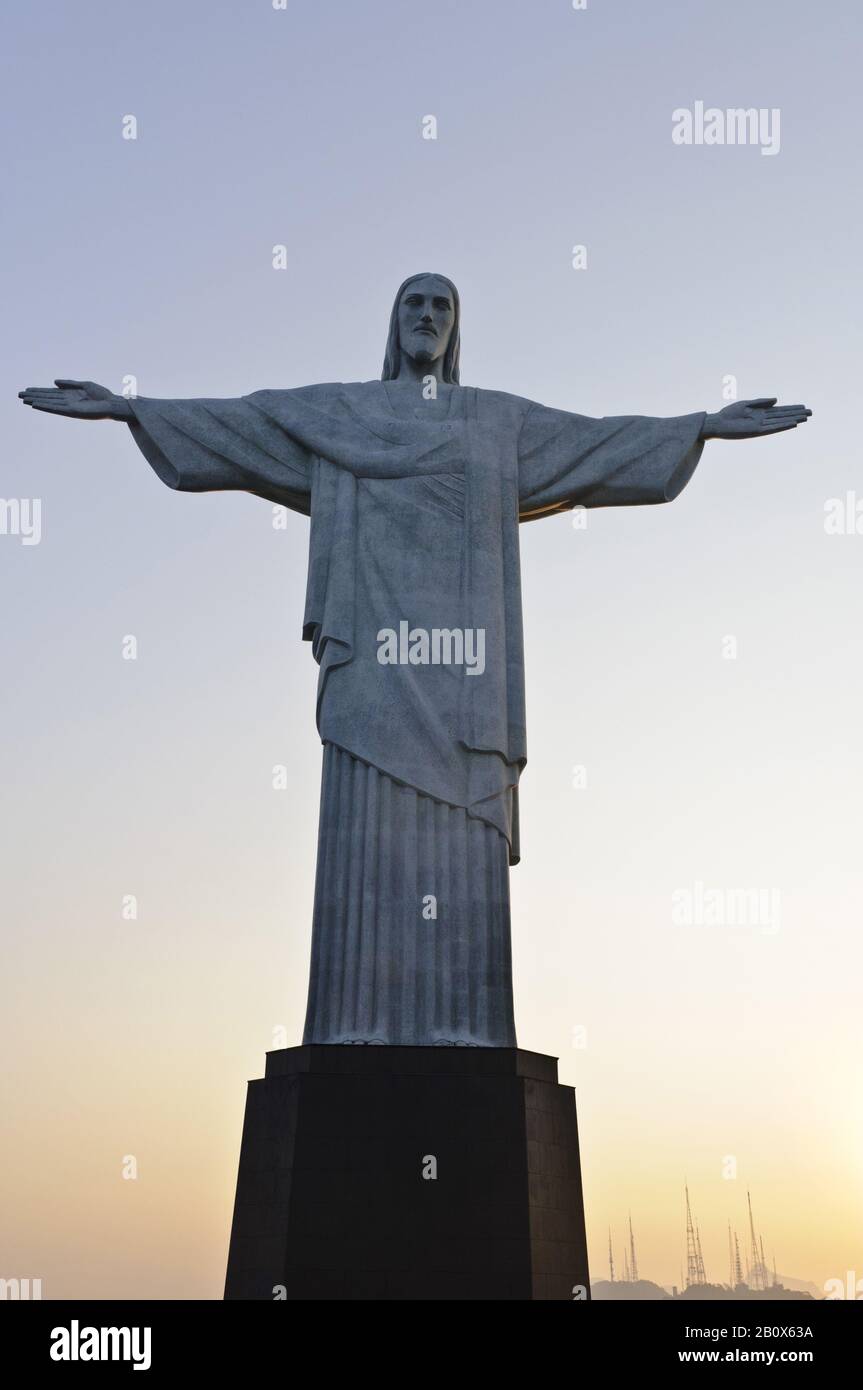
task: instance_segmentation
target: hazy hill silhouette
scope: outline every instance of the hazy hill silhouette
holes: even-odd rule
[[[656,1300],[670,1300],[670,1295],[662,1287],[648,1280],[639,1280],[634,1283],[604,1280],[600,1280],[591,1284],[591,1298],[598,1301],[610,1300],[621,1301]]]
[[[751,1289],[742,1284],[731,1290],[728,1286],[707,1284],[689,1288],[677,1294],[677,1298],[686,1301],[812,1301],[812,1295],[805,1290],[774,1287],[761,1291]],[[634,1283],[623,1281],[598,1280],[591,1284],[591,1297],[598,1301],[619,1301],[670,1300],[673,1296],[669,1291],[649,1280],[639,1280]]]

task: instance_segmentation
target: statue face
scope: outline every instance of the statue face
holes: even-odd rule
[[[398,316],[400,350],[420,365],[433,363],[444,356],[451,336],[454,320],[454,306],[450,289],[432,275],[415,281],[406,288],[399,303]]]

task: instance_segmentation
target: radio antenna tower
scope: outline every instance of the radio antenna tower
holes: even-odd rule
[[[612,1245],[612,1239],[611,1230],[609,1227],[609,1235],[608,1250],[609,1260],[610,1282],[614,1283],[615,1281],[614,1265]]]
[[[707,1280],[702,1253],[699,1228],[696,1222],[696,1242],[698,1261],[699,1283],[703,1285],[707,1285]]]
[[[749,1190],[747,1188],[747,1197],[750,1231],[750,1240],[751,1286],[754,1290],[763,1291],[764,1285],[762,1262],[759,1257],[759,1252],[756,1238]]]
[[[688,1188],[685,1184],[686,1208],[686,1240],[687,1244],[686,1255],[687,1262],[686,1279],[686,1288],[704,1282],[700,1276],[699,1259],[699,1252],[696,1240],[696,1234],[692,1219]]]
[[[630,1278],[633,1283],[638,1281],[638,1272],[635,1245],[630,1212],[629,1217],[630,1251]]]
[[[734,1234],[735,1256],[735,1287],[744,1283],[740,1254],[739,1242],[736,1230]]]

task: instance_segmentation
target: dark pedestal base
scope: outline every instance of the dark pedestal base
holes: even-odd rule
[[[265,1079],[249,1082],[225,1293],[225,1299],[572,1299],[574,1286],[589,1287],[574,1089],[558,1084],[556,1059],[515,1049],[311,1045],[268,1053]]]

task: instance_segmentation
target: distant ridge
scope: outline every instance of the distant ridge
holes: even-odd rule
[[[622,1281],[599,1280],[591,1283],[591,1299],[599,1301],[670,1300],[671,1296],[665,1289],[649,1280],[640,1279],[634,1282]]]
[[[623,1281],[598,1280],[591,1283],[591,1298],[597,1301],[670,1301],[673,1297],[685,1301],[808,1301],[814,1296],[808,1291],[777,1286],[762,1290],[754,1290],[742,1285],[733,1290],[727,1286],[707,1284],[693,1286],[675,1295],[652,1281],[641,1279],[635,1282]]]

